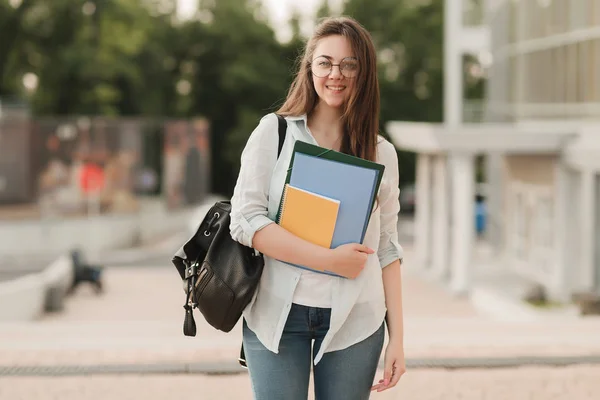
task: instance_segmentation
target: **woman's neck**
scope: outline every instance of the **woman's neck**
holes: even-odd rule
[[[338,142],[343,133],[342,118],[341,110],[336,108],[332,108],[319,103],[308,117],[308,122],[309,128],[315,137],[319,142],[331,143]]]

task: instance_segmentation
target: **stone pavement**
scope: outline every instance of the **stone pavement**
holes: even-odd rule
[[[370,397],[374,400],[597,400],[600,396],[600,386],[598,382],[600,366],[574,366],[566,368],[539,368],[526,367],[514,369],[486,370],[422,370],[408,371],[397,387],[382,393],[375,393]],[[0,400],[140,400],[194,399],[203,400],[252,400],[249,377],[245,374],[232,376],[174,375],[101,376],[54,378],[26,377],[0,378]],[[310,394],[309,399],[315,398]]]
[[[15,221],[29,219],[37,219],[41,218],[40,209],[36,204],[16,205],[8,205],[2,204],[0,207],[0,221]]]
[[[216,331],[206,324],[197,312],[198,335],[194,338],[185,337],[182,332],[184,294],[176,272],[165,254],[164,267],[112,267],[105,270],[106,293],[98,297],[85,285],[68,301],[63,312],[29,323],[0,323],[0,366],[39,366],[74,365],[235,362],[239,349],[240,327],[227,334]],[[407,358],[440,357],[585,355],[600,354],[600,318],[576,318],[527,321],[499,321],[480,316],[466,299],[454,297],[435,284],[423,280],[408,267],[404,275],[405,341]],[[390,392],[374,395],[373,399],[564,399],[568,392],[571,399],[600,399],[600,365],[579,365],[559,368],[536,366],[506,369],[410,369],[398,389]],[[201,399],[250,399],[248,376],[243,373],[238,375],[217,376],[211,375],[106,375],[63,377],[0,377],[0,399],[65,399],[164,399],[188,395],[196,388],[203,388]],[[410,265],[411,251],[407,249],[406,263]]]

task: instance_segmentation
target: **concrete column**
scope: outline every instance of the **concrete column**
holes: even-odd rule
[[[575,290],[579,291],[585,288],[584,278],[580,267],[582,263],[582,253],[581,248],[582,244],[580,239],[582,230],[582,220],[589,217],[580,210],[582,202],[582,197],[583,193],[582,186],[582,175],[580,171],[568,167],[564,172],[564,185],[563,190],[565,191],[564,200],[565,204],[571,205],[571,212],[565,221],[564,234],[562,235],[564,242],[564,246],[568,250],[568,260],[572,271],[571,273],[575,275],[572,283]],[[551,249],[556,249],[554,241]],[[552,240],[556,240],[556,235],[553,235]],[[557,257],[553,253],[552,258]],[[559,201],[555,198],[555,202]]]
[[[463,0],[445,0],[444,17],[444,122],[453,127],[461,123],[462,119],[463,103],[462,53],[460,48],[462,28]]]
[[[486,157],[486,179],[487,187],[489,191],[486,199],[487,211],[488,212],[485,237],[489,243],[493,246],[495,252],[501,252],[505,247],[506,240],[505,235],[506,223],[502,217],[505,211],[504,204],[504,183],[503,160],[503,155],[496,153],[488,153]]]
[[[568,266],[572,264],[566,247],[568,231],[565,227],[569,226],[569,218],[573,211],[572,206],[568,201],[570,196],[568,192],[569,184],[569,174],[562,162],[558,160],[555,165],[554,208],[554,226],[553,243],[554,253],[552,258],[553,262],[552,269],[554,272],[551,284],[549,288],[549,297],[554,300],[559,301],[567,301],[570,283],[569,277],[570,275]]]
[[[472,277],[470,269],[471,258],[474,241],[474,194],[475,190],[474,161],[473,153],[454,153],[451,157],[452,181],[452,230],[451,277],[450,286],[452,291],[457,294],[465,294],[469,289]]]
[[[432,236],[432,250],[431,254],[432,258],[432,274],[435,279],[447,279],[450,265],[449,251],[449,216],[448,214],[449,200],[447,158],[445,155],[435,155],[433,163],[433,193],[432,200],[433,204],[432,211],[432,225],[433,229]]]
[[[594,270],[594,274],[592,284],[595,291],[600,291],[600,175],[596,173],[594,177],[594,198],[595,216],[594,241],[594,254],[593,258]]]
[[[517,107],[528,101],[532,94],[530,93],[531,87],[528,83],[528,71],[526,63],[526,59],[522,54],[518,54],[514,59],[516,66],[516,74],[511,77],[515,80],[515,82],[513,87],[517,96],[513,102],[515,102]],[[518,11],[514,14],[516,30],[517,40],[521,40],[525,37],[526,27],[532,21],[528,18],[527,5],[523,2],[519,2],[515,5],[518,7]],[[521,110],[512,110],[518,112]]]
[[[415,197],[415,254],[417,265],[421,268],[428,268],[430,260],[429,256],[431,251],[431,217],[430,213],[431,205],[431,156],[427,154],[418,154],[417,159]]]
[[[595,246],[595,187],[595,174],[591,171],[582,171],[581,171],[579,204],[578,209],[580,215],[580,230],[577,235],[579,237],[580,249],[580,277],[581,289],[586,290],[591,290],[594,288],[595,272],[594,258]],[[568,282],[558,282],[559,285],[568,285]]]

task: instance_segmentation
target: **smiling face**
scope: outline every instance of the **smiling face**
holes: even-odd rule
[[[307,42],[299,64],[299,68],[284,103],[277,112],[286,116],[296,116],[309,115],[317,109],[325,108],[338,114],[343,125],[344,139],[341,144],[341,150],[345,153],[368,160],[375,161],[379,133],[380,101],[379,83],[377,76],[377,65],[376,50],[370,33],[357,21],[349,17],[331,17],[323,20],[316,26],[313,34]],[[318,73],[313,72],[316,60],[320,66]],[[344,59],[350,63],[345,68]]]
[[[340,35],[332,35],[320,39],[313,54],[311,67],[314,87],[321,103],[333,108],[341,108],[347,101],[350,97],[352,92],[355,88],[359,65],[348,39]]]

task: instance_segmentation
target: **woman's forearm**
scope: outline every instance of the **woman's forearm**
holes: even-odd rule
[[[319,270],[325,270],[330,267],[330,250],[320,246],[311,243],[294,235],[275,223],[271,223],[255,233],[252,242],[253,248],[268,256],[288,263],[300,265]]]
[[[387,266],[382,270],[386,304],[387,310],[387,323],[390,340],[398,341],[399,343],[403,343],[404,332],[403,327],[402,281],[401,274],[401,264],[399,260],[397,260]]]

